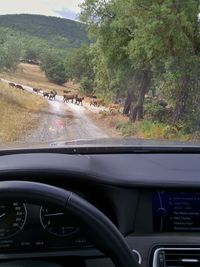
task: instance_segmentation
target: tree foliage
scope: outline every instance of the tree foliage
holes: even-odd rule
[[[12,30],[16,33],[21,33],[29,38],[33,38],[33,37],[37,38],[42,39],[48,42],[52,48],[62,48],[67,49],[75,47],[79,47],[83,44],[88,43],[88,40],[85,27],[82,23],[66,19],[64,19],[39,15],[22,14],[18,15],[0,15],[0,26]]]
[[[129,114],[131,120],[142,119],[143,115],[144,96],[148,93],[151,88],[155,88],[159,93],[159,97],[163,97],[174,107],[173,122],[176,123],[180,120],[185,120],[189,113],[199,114],[198,96],[200,71],[199,60],[200,39],[199,32],[199,1],[195,0],[167,0],[163,1],[157,0],[111,0],[107,1],[95,0],[85,0],[82,7],[81,19],[88,24],[88,28],[90,36],[94,43],[95,48],[93,53],[95,65],[95,83],[100,90],[111,91],[116,94],[120,91],[122,95],[128,95],[125,102],[124,113]]]
[[[77,82],[79,82],[83,91],[88,93],[93,91],[94,86],[93,82],[94,80],[94,76],[92,60],[91,54],[90,50],[88,46],[83,46],[79,48],[71,50],[69,54],[67,56],[65,62],[65,70],[68,77],[73,80],[73,79]]]
[[[41,61],[41,67],[42,69],[45,73],[47,78],[51,81],[57,84],[61,84],[60,85],[67,81],[67,78],[64,65],[64,61],[61,54],[54,50],[47,50],[42,54]]]
[[[28,62],[33,61],[38,63],[44,71],[48,79],[53,82],[60,84],[66,81],[67,77],[64,66],[64,60],[69,50],[79,47],[84,44],[88,44],[88,38],[86,32],[85,27],[82,23],[60,18],[50,17],[35,15],[8,15],[0,16],[0,57],[1,61],[0,64],[5,69],[15,68],[20,61]],[[84,85],[86,81],[86,77],[84,78]]]
[[[22,46],[19,40],[13,36],[10,36],[7,31],[8,30],[2,29],[0,29],[0,69],[4,71],[14,71],[19,63],[20,62],[20,58],[22,51]]]

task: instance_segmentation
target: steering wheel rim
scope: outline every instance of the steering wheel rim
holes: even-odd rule
[[[46,184],[26,181],[2,181],[0,184],[0,200],[14,199],[20,201],[26,201],[33,204],[40,204],[44,202],[48,204],[56,205],[61,208],[71,212],[79,219],[81,223],[89,229],[88,234],[94,245],[106,255],[111,258],[115,265],[119,267],[136,267],[138,265],[130,249],[123,236],[112,222],[99,210],[93,205],[78,195],[70,191]]]

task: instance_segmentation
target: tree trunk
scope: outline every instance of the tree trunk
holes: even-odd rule
[[[128,87],[128,92],[124,105],[123,114],[125,115],[129,115],[129,113],[131,108],[132,102],[133,102],[135,97],[133,87],[134,89],[135,76],[135,74],[132,78],[132,79],[129,80]]]
[[[133,92],[131,91],[129,91],[127,97],[125,101],[123,112],[124,115],[128,115],[130,111],[131,105],[133,101],[134,96],[133,98]]]
[[[134,122],[134,121],[143,119],[143,115],[144,111],[143,107],[144,103],[144,99],[145,95],[148,91],[151,81],[151,72],[147,70],[145,70],[141,72],[139,85],[138,90],[138,99],[137,103],[133,106],[132,107],[130,113],[130,117],[129,115],[130,120]]]
[[[175,107],[173,119],[173,123],[176,124],[181,118],[185,112],[186,107],[188,98],[188,90],[189,78],[188,76],[184,76],[182,79],[182,85],[179,97]]]

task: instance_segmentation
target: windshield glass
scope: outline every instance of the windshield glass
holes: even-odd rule
[[[29,147],[76,140],[99,140],[104,139],[108,140],[129,138],[134,143],[141,139],[154,140],[161,144],[164,141],[199,143],[200,135],[200,107],[199,103],[200,93],[200,52],[199,1],[195,0],[92,0],[7,0],[1,2],[0,19],[0,147],[8,147],[21,146]]]

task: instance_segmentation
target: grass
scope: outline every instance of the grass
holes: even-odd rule
[[[100,111],[99,114],[94,114],[94,118],[102,128],[109,129],[113,129],[111,133],[113,137],[129,137],[141,139],[159,140],[178,141],[192,141],[192,135],[184,134],[181,130],[179,131],[176,127],[166,124],[148,120],[138,121],[134,123],[130,122],[129,118],[121,114],[110,114],[110,112],[104,111]]]
[[[9,87],[9,86],[3,83],[0,83],[0,143],[3,144],[19,141],[27,132],[34,130],[38,125],[40,117],[39,110],[48,106],[47,102],[43,98],[33,94],[31,94],[25,91],[21,91],[17,89]]]
[[[48,80],[45,76],[44,71],[43,73],[38,65],[33,65],[29,64],[21,63],[18,67],[16,71],[14,72],[6,73],[8,72],[0,73],[0,77],[11,81],[33,87],[42,89],[44,91],[50,91],[54,89],[58,92],[59,95],[63,95],[63,90],[70,90],[73,92],[77,91],[79,89],[79,85],[78,84],[74,84],[71,82],[69,82],[63,85],[64,86],[57,85],[53,83],[48,81]]]
[[[167,140],[174,141],[188,141],[192,138],[189,134],[185,134],[180,131],[175,127],[167,124],[161,123],[154,121],[145,120],[133,123],[127,120],[126,121],[120,122],[121,121],[116,121],[116,128],[121,131],[122,135],[126,137],[133,137],[145,139]]]

